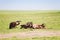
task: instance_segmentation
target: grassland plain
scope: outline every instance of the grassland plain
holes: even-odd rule
[[[11,30],[7,28],[9,28],[9,23],[13,21],[20,20],[22,21],[21,24],[25,24],[26,22],[31,21],[35,24],[40,24],[44,23],[45,24],[47,29],[50,30],[60,30],[60,11],[0,11],[0,34],[2,34],[14,32],[20,32],[31,31],[33,30],[27,29],[20,29],[20,25],[18,26],[17,27],[17,28]],[[46,40],[50,39],[49,40],[52,38],[49,38],[47,39]],[[44,30],[46,29],[42,29],[40,30]],[[15,39],[17,38],[13,38],[11,39]],[[35,30],[37,29],[32,29]],[[52,37],[55,38],[57,37]],[[30,39],[32,38],[27,38]],[[43,40],[42,37],[41,39]],[[9,37],[8,39],[10,39]],[[49,28],[51,29],[48,29]],[[39,38],[38,37],[38,39],[39,39]],[[6,40],[7,40],[7,39],[6,38]],[[23,38],[23,40],[24,40],[24,39]],[[26,38],[26,40],[27,40],[27,39]]]
[[[27,38],[22,38],[24,39],[20,38],[13,37],[11,38],[6,38],[0,39],[1,40],[60,40],[60,37],[39,37]]]
[[[0,11],[0,33],[7,33],[15,31],[15,32],[19,31],[23,31],[22,28],[21,30],[19,25],[17,28],[11,30],[7,29],[9,28],[9,23],[13,21],[19,20],[23,21],[20,23],[23,24],[29,21],[31,21],[35,24],[40,24],[45,23],[46,27],[46,28],[57,29],[57,30],[60,29],[60,11]],[[26,29],[23,30],[27,31],[29,29],[24,30]]]

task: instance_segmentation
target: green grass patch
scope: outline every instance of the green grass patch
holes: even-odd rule
[[[24,31],[22,32],[27,31],[32,31],[28,29],[20,29],[20,25],[18,26],[17,27],[17,28],[10,30],[9,27],[9,23],[13,21],[20,20],[22,21],[21,24],[25,24],[26,22],[31,21],[35,24],[40,24],[45,23],[46,28],[50,28],[56,30],[60,30],[60,11],[0,11],[0,33],[4,33],[15,32],[20,32]]]

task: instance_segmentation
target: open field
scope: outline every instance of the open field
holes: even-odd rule
[[[11,30],[7,29],[9,28],[9,23],[13,21],[20,20],[22,21],[21,24],[25,24],[26,22],[31,21],[35,24],[40,24],[45,23],[47,29],[48,28],[57,30],[60,29],[60,11],[49,11],[51,12],[47,11],[0,11],[0,33],[6,33],[11,32],[15,31],[13,32],[19,31],[23,31],[22,28],[21,30],[19,25],[17,28]],[[24,28],[24,30],[25,30],[25,29]],[[27,30],[26,29],[26,31],[27,31]],[[30,30],[29,29],[29,31],[30,31]]]
[[[28,38],[32,37],[30,38],[35,37],[51,37],[56,36],[60,36],[60,31],[52,30],[39,30],[35,29],[37,30],[23,32],[17,32],[13,33],[15,32],[4,34],[0,34],[0,38],[9,38],[13,37],[22,38]]]
[[[18,26],[16,27],[18,28],[12,29],[11,30],[7,28],[9,28],[9,23],[13,21],[20,20],[22,21],[21,24],[25,24],[26,22],[31,21],[35,24],[40,24],[44,23],[46,27],[46,29],[38,29],[39,31],[46,30],[53,30],[60,31],[60,11],[0,11],[0,34],[12,33],[17,32],[28,32],[26,31],[30,32],[28,31],[38,30],[36,29],[20,29],[20,25]],[[59,40],[59,37],[44,37],[40,39],[42,40],[46,39],[46,40],[56,39],[57,38]],[[10,39],[9,37],[8,39],[12,40],[11,39],[15,40],[13,39],[18,39],[14,37]],[[33,38],[28,38],[30,40],[33,39],[31,40],[35,40],[35,38],[31,39]],[[40,38],[41,37],[37,37],[36,40],[38,39],[39,40]],[[25,40],[26,40],[28,39],[26,38]],[[25,39],[21,39],[23,40]],[[47,39],[47,38],[48,38],[49,39]],[[3,38],[3,40],[4,40],[4,39]],[[6,38],[6,40],[7,40],[7,39]]]
[[[24,39],[20,38],[13,37],[11,38],[6,38],[0,39],[1,40],[60,40],[60,37],[39,37],[27,38],[22,38]]]

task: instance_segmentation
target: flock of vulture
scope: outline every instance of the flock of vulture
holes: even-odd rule
[[[33,24],[33,22],[28,22],[25,24],[20,24],[21,21],[14,21],[16,22],[11,22],[9,25],[9,29],[12,29],[19,25],[21,26],[20,29],[24,28],[25,29],[29,28],[36,29],[45,29],[45,25],[43,24]]]

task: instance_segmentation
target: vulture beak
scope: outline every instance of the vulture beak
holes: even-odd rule
[[[20,21],[15,21],[18,22],[22,22]]]

